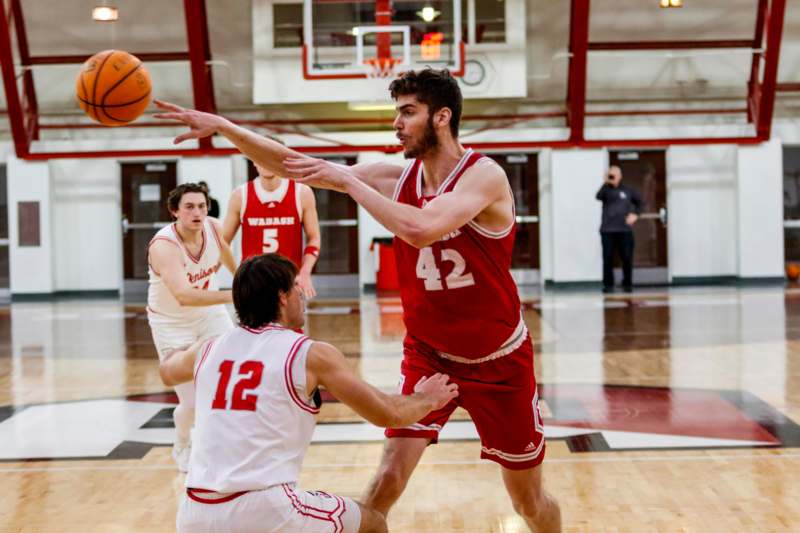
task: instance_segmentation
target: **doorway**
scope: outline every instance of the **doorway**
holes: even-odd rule
[[[176,162],[141,162],[121,164],[122,212],[124,287],[125,292],[147,292],[148,264],[147,256],[149,242],[158,230],[171,223],[172,218],[166,206],[167,195],[177,186]]]
[[[624,184],[638,191],[643,199],[644,205],[638,221],[633,228],[635,245],[634,249],[633,272],[634,285],[665,284],[669,282],[667,247],[667,232],[666,155],[666,150],[620,150],[609,152],[609,164],[620,166]],[[615,264],[615,279],[621,279],[621,265],[617,257]]]
[[[783,150],[783,179],[784,201],[784,255],[786,263],[800,263],[800,146],[785,146]]]

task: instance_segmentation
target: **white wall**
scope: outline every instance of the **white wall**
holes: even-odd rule
[[[178,184],[193,182],[205,181],[208,185],[212,196],[220,202],[220,217],[223,218],[226,211],[227,201],[233,188],[233,163],[231,157],[187,157],[178,160],[177,169],[177,180]]]
[[[550,163],[552,207],[551,225],[552,229],[552,282],[596,281],[602,279],[602,257],[599,230],[601,219],[601,204],[595,197],[597,191],[602,184],[607,164],[607,154],[605,150],[553,150]]]
[[[675,146],[667,150],[668,230],[668,258],[670,277],[686,277],[728,276],[737,274],[736,217],[736,145],[709,145],[705,146]]]
[[[211,195],[219,202],[220,210],[220,221],[224,220],[227,209],[228,199],[234,187],[234,165],[232,157],[191,157],[178,159],[177,168],[177,180],[178,184],[189,182],[205,181],[208,185]],[[233,276],[226,268],[222,268],[217,275],[219,286],[223,288],[231,287]]]
[[[769,142],[754,146],[740,146],[737,153],[737,191],[738,275],[743,278],[764,277],[782,277],[784,272],[783,192],[783,152],[780,140],[774,139]]]
[[[50,181],[53,192],[53,263],[55,267],[55,291],[93,290],[120,290],[122,281],[122,250],[120,172],[120,163],[112,159],[54,159],[49,162]]]
[[[10,287],[11,293],[49,293],[53,291],[54,285],[52,254],[51,208],[49,171],[47,162],[31,162],[20,160],[13,156],[7,159],[9,237]],[[39,202],[40,247],[19,247],[18,202],[35,201]]]
[[[539,152],[538,157],[539,183],[539,206],[540,280],[543,284],[545,280],[552,280],[553,276],[552,207],[552,172],[551,167],[552,149],[546,149]]]

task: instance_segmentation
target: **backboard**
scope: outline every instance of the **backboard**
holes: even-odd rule
[[[392,76],[396,72],[427,67],[448,68],[454,76],[463,76],[465,63],[462,24],[461,0],[426,1],[408,0],[303,0],[303,75],[305,79],[350,79]]]

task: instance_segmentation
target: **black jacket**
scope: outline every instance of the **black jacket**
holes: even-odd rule
[[[618,187],[613,187],[607,183],[604,183],[597,193],[596,198],[603,202],[602,213],[602,219],[600,231],[604,233],[621,232],[627,232],[632,231],[632,227],[625,222],[626,216],[631,213],[640,214],[643,207],[643,202],[639,192],[621,183]]]

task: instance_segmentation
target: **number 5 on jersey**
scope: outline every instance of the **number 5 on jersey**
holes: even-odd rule
[[[273,253],[277,252],[279,247],[278,232],[278,228],[265,228],[263,231],[263,242],[262,253]]]
[[[442,278],[440,270],[436,263],[432,247],[426,247],[419,250],[419,254],[416,269],[416,274],[418,278],[424,280],[425,289],[428,291],[434,291],[443,290]],[[457,250],[443,248],[441,251],[441,262],[453,262],[453,268],[450,273],[446,276],[445,280],[448,289],[453,289],[466,287],[475,285],[474,276],[470,273],[465,274],[466,266],[466,262],[463,257]]]

